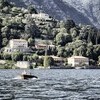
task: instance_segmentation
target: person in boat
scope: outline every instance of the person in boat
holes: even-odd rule
[[[28,74],[27,73],[24,69],[24,72],[22,72],[22,75]]]

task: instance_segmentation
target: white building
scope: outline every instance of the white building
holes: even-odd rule
[[[30,68],[30,64],[31,65],[29,61],[17,61],[16,66],[15,64],[16,67],[25,69],[26,68]]]
[[[28,46],[28,42],[26,40],[22,39],[12,39],[12,41],[11,39],[9,43],[10,47],[11,48],[15,48],[20,47],[27,48]]]
[[[87,57],[79,56],[73,56],[69,58],[68,59],[68,64],[73,66],[74,67],[78,65],[85,64],[85,65],[89,65],[89,59]]]
[[[0,64],[5,64],[6,62],[6,60],[0,60]]]
[[[9,45],[6,47],[5,48],[4,52],[8,53],[17,52],[27,53],[28,52],[32,52],[28,46],[28,42],[26,40],[22,39],[13,39],[9,41]]]
[[[29,48],[24,48],[20,47],[16,48],[5,47],[4,52],[11,54],[11,53],[16,52],[25,53],[34,52]]]
[[[32,18],[38,19],[51,20],[53,19],[51,18],[50,17],[48,14],[42,13],[38,13],[40,14],[32,14]]]

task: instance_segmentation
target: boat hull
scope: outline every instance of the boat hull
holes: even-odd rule
[[[22,75],[21,76],[22,79],[27,79],[38,78],[37,76],[24,74]]]

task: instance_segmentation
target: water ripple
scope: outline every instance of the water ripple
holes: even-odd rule
[[[31,73],[33,72],[35,74],[39,77],[39,79],[33,80],[17,80],[12,78],[15,78],[11,76],[17,76],[20,71],[21,73],[21,70],[10,70],[2,71],[1,69],[0,74],[0,100],[100,100],[100,78],[97,76],[100,76],[100,71],[92,70],[87,70],[89,71],[84,70],[82,71],[81,69],[81,72],[73,70],[35,70],[37,71],[32,70]],[[7,77],[5,76],[8,75]]]

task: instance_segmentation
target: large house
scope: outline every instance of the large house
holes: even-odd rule
[[[13,39],[9,41],[9,45],[5,47],[4,52],[8,53],[17,52],[23,52],[21,53],[27,52],[31,52],[31,51],[28,46],[28,42],[26,40],[22,39]]]
[[[28,42],[26,40],[22,39],[12,39],[12,41],[11,39],[9,43],[10,47],[11,48],[15,48],[20,47],[27,48],[28,46]]]
[[[71,64],[73,68],[74,67],[80,65],[89,65],[89,59],[87,57],[79,56],[73,56],[69,58],[68,59],[68,63],[70,66]]]

